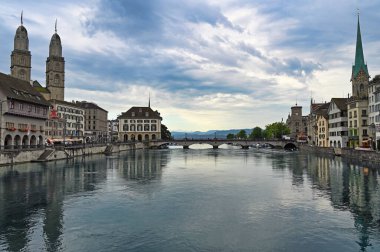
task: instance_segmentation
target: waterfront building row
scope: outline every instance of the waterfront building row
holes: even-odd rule
[[[153,111],[150,107],[150,98],[148,107],[133,107],[120,115],[116,120],[108,121],[108,112],[93,102],[83,101],[65,101],[65,62],[62,52],[62,44],[61,39],[57,32],[57,23],[55,23],[55,32],[51,38],[49,46],[49,54],[46,61],[46,87],[42,86],[39,82],[31,79],[31,53],[29,49],[29,38],[21,15],[21,25],[17,28],[14,39],[14,49],[11,54],[10,76],[0,72],[0,143],[7,148],[25,148],[42,146],[49,142],[91,142],[153,140],[161,138],[161,117],[159,111]]]
[[[302,106],[295,106],[291,107],[291,113],[288,117],[287,123],[291,130],[292,136],[297,139],[306,134],[308,142],[313,145],[324,147],[335,147],[342,148],[346,147],[355,148],[359,147],[366,148],[375,148],[380,149],[380,76],[376,75],[371,81],[367,65],[364,59],[363,47],[360,28],[360,22],[358,16],[356,47],[354,64],[352,68],[351,78],[352,92],[347,98],[331,98],[329,103],[316,103],[311,98],[310,107],[310,113],[306,116],[302,116]],[[304,125],[308,125],[297,130],[296,125],[301,122],[301,118]]]

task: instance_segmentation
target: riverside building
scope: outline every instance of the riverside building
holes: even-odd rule
[[[341,148],[347,147],[348,141],[348,127],[347,108],[347,104],[348,98],[332,98],[329,105],[328,109],[328,113],[329,119],[328,118],[329,145],[330,147]]]
[[[157,110],[153,111],[150,107],[132,107],[127,111],[123,113],[117,118],[119,122],[119,141],[135,141],[152,140],[161,139],[161,124],[162,118]]]

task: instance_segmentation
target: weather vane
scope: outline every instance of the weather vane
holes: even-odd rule
[[[23,25],[23,11],[22,9],[21,16],[21,25]]]
[[[57,20],[56,18],[55,25],[55,33],[57,33]]]

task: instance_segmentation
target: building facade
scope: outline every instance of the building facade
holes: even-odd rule
[[[118,118],[113,120],[108,120],[108,141],[113,142],[118,140],[119,122]]]
[[[316,145],[322,147],[329,147],[329,139],[328,124],[329,120],[328,109],[330,105],[330,103],[324,103],[319,106],[319,108],[314,112],[317,116],[316,123],[316,128],[317,134]]]
[[[47,132],[46,137],[53,139],[58,138],[53,135],[54,131],[61,132],[62,140],[67,141],[79,141],[83,140],[84,134],[84,117],[85,113],[83,109],[75,103],[67,102],[59,100],[50,100],[51,107],[51,111],[56,111],[56,118],[53,117],[49,122],[53,124],[54,122],[58,123],[56,125],[58,128]],[[58,122],[64,122],[61,124]]]
[[[360,99],[350,98],[348,104],[348,108],[349,142],[348,147],[354,148],[361,146],[368,145],[369,138],[368,131],[368,116],[367,112],[368,108],[368,100],[364,99]]]
[[[37,92],[33,89],[29,82],[1,73],[0,74],[0,103],[1,115],[0,140],[4,148],[7,149],[34,148],[38,146],[43,146],[45,142],[44,134],[45,128],[45,122],[48,117],[49,103]]]
[[[368,130],[369,136],[371,140],[371,145],[373,149],[375,149],[379,150],[380,148],[380,113],[379,115],[380,107],[380,75],[376,75],[370,82],[368,92],[369,90],[369,98],[368,102],[369,104],[368,109],[369,115],[368,113],[369,119],[368,117],[369,123]]]
[[[347,108],[347,104],[348,98],[332,98],[328,108],[328,114],[329,118],[328,121],[329,143],[330,147],[338,148],[342,148],[347,147],[348,141],[348,127]]]
[[[313,99],[311,99],[310,106],[310,112],[307,119],[307,126],[308,142],[313,145],[317,145],[319,135],[318,137],[318,135],[317,112],[320,106],[321,106],[325,103],[315,103],[315,100],[313,103]]]
[[[288,117],[286,123],[288,127],[290,130],[290,137],[300,142],[306,142],[307,140],[307,124],[308,116],[302,116],[302,106],[298,106],[296,103],[296,105],[291,107],[291,112]]]
[[[78,101],[75,103],[83,109],[85,113],[84,128],[84,135],[86,139],[86,142],[106,142],[108,134],[108,112],[94,103],[85,101]]]
[[[119,130],[118,128],[119,136],[119,141],[135,141],[152,140],[161,139],[161,124],[162,118],[158,111],[154,111],[149,107],[133,107],[127,111],[123,113],[117,118],[119,122]]]

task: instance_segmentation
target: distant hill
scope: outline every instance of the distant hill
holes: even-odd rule
[[[218,139],[225,139],[228,134],[237,134],[241,129],[231,129],[227,130],[209,130],[205,132],[198,131],[192,132],[185,132],[175,131],[171,132],[172,137],[174,137],[174,139],[181,139],[187,137],[187,138],[202,139],[215,138],[215,134]],[[242,129],[246,131],[247,135],[251,134],[252,129]]]

